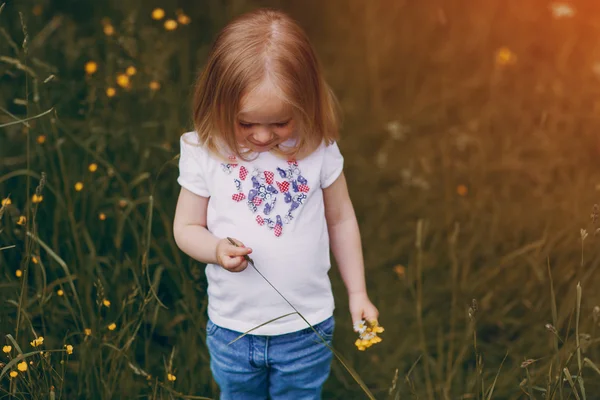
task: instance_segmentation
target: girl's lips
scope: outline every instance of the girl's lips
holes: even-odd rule
[[[258,143],[253,141],[249,139],[247,139],[248,142],[254,146],[258,148],[264,148],[269,147],[276,143],[278,141],[275,139],[270,141],[266,143]]]

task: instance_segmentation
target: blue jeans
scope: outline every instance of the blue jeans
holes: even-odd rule
[[[311,400],[320,399],[322,387],[329,375],[333,354],[310,327],[292,333],[273,336],[247,335],[229,346],[228,344],[242,333],[217,326],[209,320],[207,326],[207,344],[210,355],[210,365],[213,376],[221,391],[220,400],[292,399],[297,400]],[[313,327],[331,345],[335,323],[332,316]]]

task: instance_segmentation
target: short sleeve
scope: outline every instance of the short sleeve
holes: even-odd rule
[[[210,193],[204,175],[204,171],[202,167],[203,163],[203,158],[207,156],[204,150],[196,143],[199,142],[192,131],[181,136],[180,143],[179,176],[177,180],[180,185],[191,192],[200,196],[206,197],[210,197]]]
[[[343,169],[344,159],[336,142],[325,146],[323,163],[321,171],[321,187],[325,188],[331,185],[341,174]]]

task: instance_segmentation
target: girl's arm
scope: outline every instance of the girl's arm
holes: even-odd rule
[[[233,246],[225,239],[219,239],[207,230],[207,210],[209,198],[196,195],[183,187],[179,196],[174,219],[173,233],[176,244],[186,254],[200,262],[220,265],[232,272],[240,272],[248,266],[243,256],[252,252],[250,248]],[[238,242],[240,246],[244,245]]]
[[[343,280],[348,291],[350,312],[352,316],[353,324],[363,319],[368,320],[376,320],[378,316],[378,311],[368,298],[365,280],[363,255],[359,229],[354,209],[348,191],[345,177],[342,172],[334,183],[323,190],[326,217],[330,239],[331,248],[337,263]]]

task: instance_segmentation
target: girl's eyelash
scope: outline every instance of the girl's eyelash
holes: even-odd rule
[[[248,123],[240,122],[240,126],[241,126],[244,128],[249,128],[256,124],[250,123]],[[285,121],[287,122],[275,123],[274,125],[281,128],[286,126],[288,125],[290,121]]]

